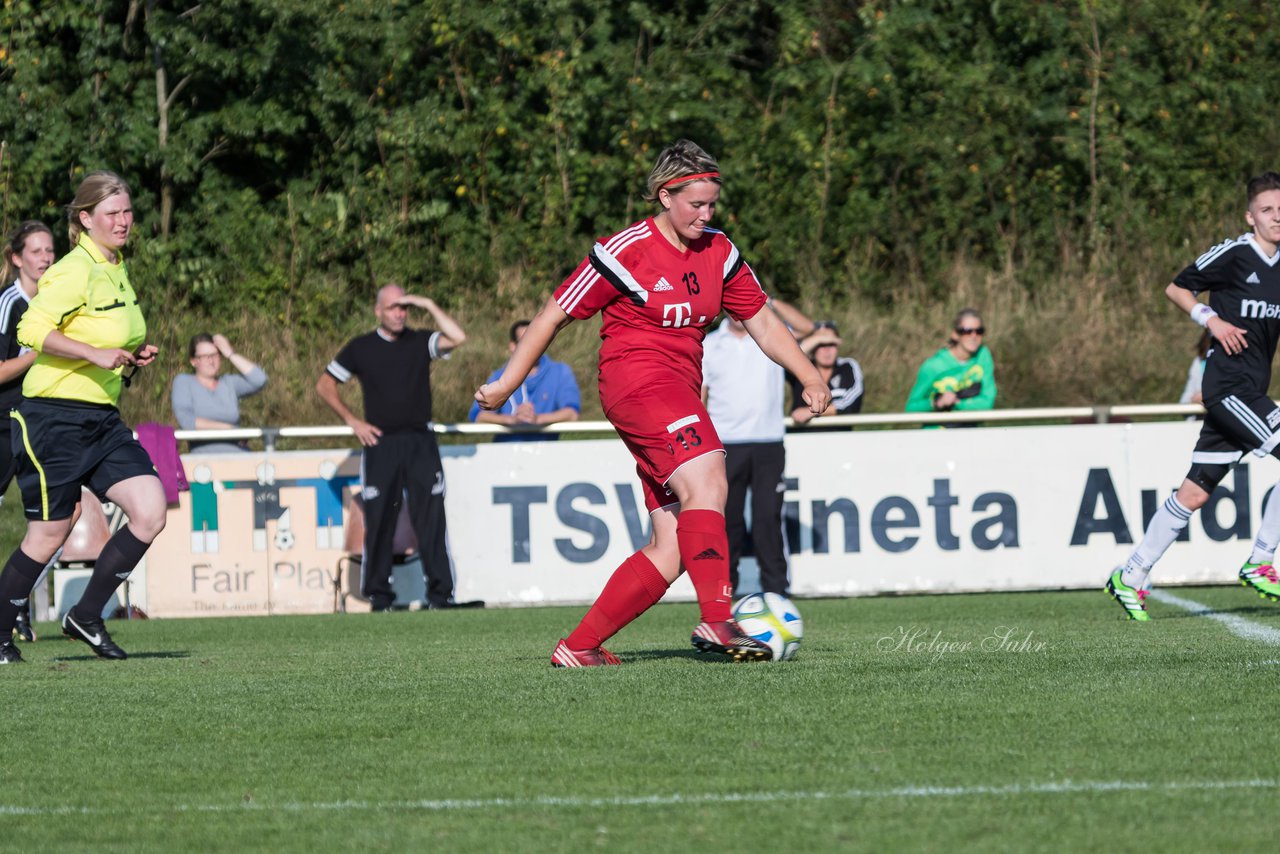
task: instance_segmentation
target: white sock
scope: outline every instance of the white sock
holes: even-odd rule
[[[1175,493],[1169,497],[1153,517],[1142,539],[1124,566],[1121,580],[1128,586],[1139,587],[1146,582],[1150,570],[1186,527],[1193,512],[1179,503]]]
[[[1249,561],[1250,563],[1261,564],[1271,563],[1280,539],[1280,483],[1273,489],[1263,509],[1262,519]]]

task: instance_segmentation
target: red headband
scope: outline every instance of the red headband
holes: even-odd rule
[[[661,185],[660,189],[666,189],[678,184],[682,184],[702,179],[719,178],[721,174],[717,171],[712,171],[708,172],[700,173],[675,178]]]

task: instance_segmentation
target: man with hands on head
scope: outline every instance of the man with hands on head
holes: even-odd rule
[[[431,426],[430,364],[466,341],[465,333],[455,320],[428,297],[406,293],[398,284],[389,284],[379,289],[374,307],[377,328],[348,342],[316,382],[317,395],[349,426],[363,447],[361,484],[366,526],[361,588],[375,611],[390,610],[396,596],[391,585],[394,533],[401,503],[407,496],[410,520],[418,541],[427,593],[426,607],[433,609],[480,605],[484,603],[455,603],[452,563],[447,547],[444,474],[439,451]],[[338,385],[358,377],[363,391],[363,417],[359,417],[343,403]],[[436,329],[417,329],[407,325],[408,308],[425,309]]]

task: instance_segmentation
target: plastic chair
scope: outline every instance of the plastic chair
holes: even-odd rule
[[[55,564],[55,568],[66,568],[73,566],[89,568],[93,566],[111,535],[111,529],[103,505],[93,493],[87,490],[81,490],[81,514],[64,544],[60,555]]]
[[[367,601],[360,591],[360,572],[362,567],[365,535],[364,501],[357,488],[349,493],[345,514],[343,555],[338,559],[336,570],[334,612],[346,612],[346,598],[350,596],[362,601]],[[409,516],[407,499],[401,502],[393,537],[393,564],[402,565],[412,559],[418,551],[418,545]]]

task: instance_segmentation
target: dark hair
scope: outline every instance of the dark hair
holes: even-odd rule
[[[509,333],[510,342],[514,344],[518,342],[518,338],[517,334],[520,329],[530,326],[532,321],[525,319],[517,321],[511,325]]]
[[[1258,195],[1264,192],[1274,190],[1280,190],[1280,173],[1273,171],[1268,171],[1250,179],[1247,185],[1247,200],[1250,205]]]
[[[189,345],[189,358],[195,358],[198,344],[203,343],[214,343],[212,335],[203,331],[193,336]]]
[[[3,257],[0,262],[0,288],[10,284],[17,268],[11,261],[12,256],[21,255],[25,248],[27,240],[32,234],[40,232],[48,234],[52,240],[53,232],[45,223],[37,220],[28,220],[19,224],[7,242]]]
[[[818,320],[813,323],[813,331],[816,331],[820,329],[831,329],[834,334],[838,337],[839,335],[838,325],[832,320]]]

